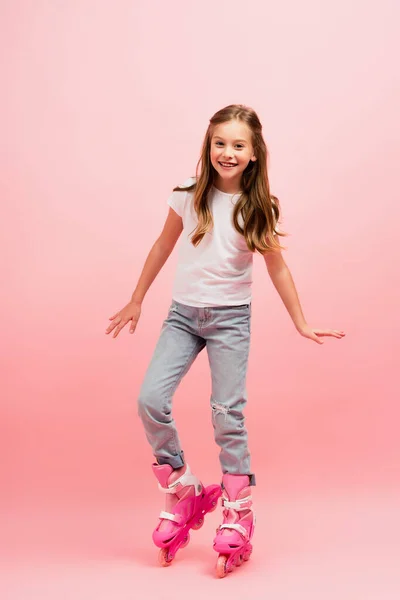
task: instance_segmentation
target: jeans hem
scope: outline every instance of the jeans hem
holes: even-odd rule
[[[174,469],[178,469],[184,466],[185,462],[184,463],[183,452],[180,453],[180,454],[166,458],[167,457],[155,457],[157,462],[159,465],[163,465],[167,464],[169,465]]]

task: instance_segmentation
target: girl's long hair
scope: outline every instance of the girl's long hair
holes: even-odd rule
[[[262,254],[284,249],[274,237],[275,233],[274,224],[278,222],[280,217],[279,203],[278,199],[270,194],[269,182],[267,168],[268,151],[262,133],[262,126],[258,117],[253,109],[242,105],[229,105],[214,114],[210,121],[203,143],[201,155],[196,168],[196,182],[187,187],[175,187],[174,191],[194,191],[194,208],[198,217],[198,224],[192,235],[191,241],[195,247],[200,243],[206,233],[212,229],[213,225],[212,215],[208,203],[208,195],[214,182],[215,171],[210,159],[210,153],[211,141],[214,130],[217,125],[236,119],[245,123],[251,129],[253,150],[257,160],[250,162],[242,174],[241,186],[242,192],[239,199],[235,205],[233,215],[233,223],[236,230],[243,235],[250,251],[257,251]],[[238,218],[239,212],[243,219],[243,228],[239,223]],[[286,236],[286,233],[279,231],[279,236]]]

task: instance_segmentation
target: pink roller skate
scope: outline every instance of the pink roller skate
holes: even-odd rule
[[[250,558],[252,547],[250,541],[254,533],[255,519],[252,509],[252,500],[248,476],[225,474],[223,478],[223,486],[222,505],[224,509],[223,514],[223,523],[217,530],[217,535],[214,540],[214,548],[219,554],[216,567],[216,575],[221,578],[233,570],[234,566],[239,566]]]
[[[197,477],[192,474],[188,464],[183,474],[178,471],[174,471],[170,465],[163,465],[153,464],[153,471],[159,482],[159,489],[167,494],[166,499],[166,510],[160,513],[160,521],[153,533],[153,542],[160,548],[159,561],[162,566],[170,566],[178,550],[186,546],[190,539],[190,529],[197,530],[204,524],[204,514],[214,511],[217,506],[218,500],[222,492],[220,485],[211,485],[205,488]]]

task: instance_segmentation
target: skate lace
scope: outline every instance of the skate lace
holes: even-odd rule
[[[235,524],[231,524],[225,523],[227,524],[221,524],[219,528],[220,530],[224,529],[228,529],[237,531],[241,534],[243,538],[247,540],[249,536],[248,531],[241,525],[237,523]]]
[[[182,515],[178,513],[174,514],[166,511],[161,511],[159,517],[161,519],[166,519],[174,522],[180,525],[183,519]]]
[[[222,502],[224,508],[228,509],[232,509],[236,511],[251,510],[252,510],[252,496],[248,496],[244,498],[236,500],[237,501],[230,501],[225,497],[223,497]]]
[[[246,510],[253,512],[252,507],[252,497],[251,495],[244,498],[231,501],[225,496],[222,499],[222,504],[224,509],[227,510],[231,509],[238,512]],[[219,526],[219,530],[223,529],[236,530],[246,541],[249,537],[249,534],[246,528],[239,523],[224,523]]]

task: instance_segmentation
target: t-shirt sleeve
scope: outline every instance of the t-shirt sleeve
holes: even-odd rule
[[[183,216],[183,211],[187,192],[181,191],[174,191],[170,196],[167,201],[169,206],[181,217]]]
[[[173,208],[174,211],[181,217],[182,217],[187,196],[188,192],[186,191],[173,191],[169,197],[167,201],[168,205]],[[183,188],[189,186],[194,182],[194,178],[188,178],[182,185]]]

